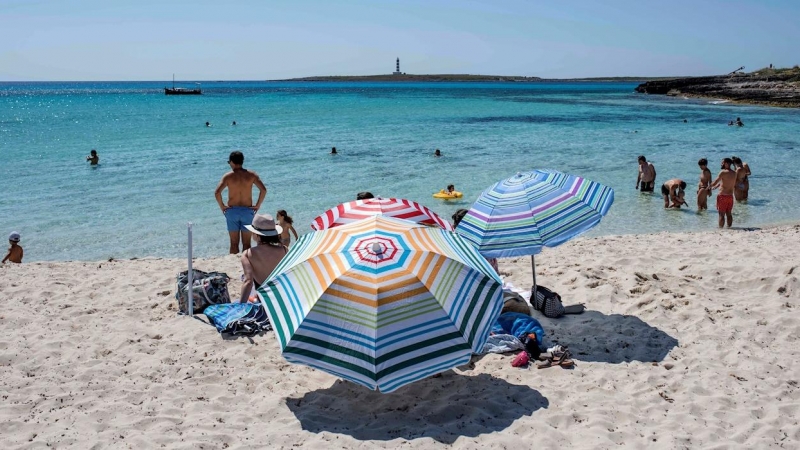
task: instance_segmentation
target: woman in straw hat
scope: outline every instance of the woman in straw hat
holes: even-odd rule
[[[258,245],[243,252],[241,259],[244,275],[244,281],[240,298],[240,302],[257,301],[256,297],[250,298],[254,288],[261,285],[269,276],[288,250],[280,241],[280,236],[283,231],[270,214],[264,215],[257,215],[252,219],[252,224],[244,226],[258,237]]]

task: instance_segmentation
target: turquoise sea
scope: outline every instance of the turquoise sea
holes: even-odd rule
[[[299,232],[309,232],[312,218],[338,203],[352,200],[359,190],[420,201],[447,218],[458,208],[466,208],[490,184],[520,171],[549,167],[596,180],[614,188],[616,200],[608,216],[590,235],[714,229],[718,225],[713,196],[710,211],[665,211],[659,194],[643,195],[634,189],[638,154],[645,154],[658,171],[657,185],[677,176],[696,186],[699,158],[707,157],[715,174],[721,158],[738,154],[752,169],[750,201],[734,206],[734,225],[751,227],[800,220],[800,165],[793,163],[800,152],[800,110],[734,105],[706,100],[646,96],[634,93],[635,83],[373,83],[202,82],[203,96],[164,96],[164,82],[54,83],[0,83],[0,232],[4,237],[13,230],[21,232],[26,262],[46,260],[93,260],[150,256],[185,257],[187,222],[193,222],[196,256],[225,255],[228,245],[225,221],[214,200],[214,188],[228,168],[227,157],[233,149],[245,152],[245,167],[258,171],[269,190],[261,212],[289,211]],[[466,196],[458,201],[434,200],[430,195],[452,182]],[[95,147],[101,158],[99,167],[90,167],[84,158]],[[747,124],[741,128],[726,126],[738,116]],[[431,157],[437,147],[445,157]],[[340,155],[328,155],[333,145]]]

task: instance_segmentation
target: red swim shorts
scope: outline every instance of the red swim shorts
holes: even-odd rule
[[[716,201],[716,206],[719,213],[728,213],[732,212],[734,201],[733,195],[725,194],[718,194]]]

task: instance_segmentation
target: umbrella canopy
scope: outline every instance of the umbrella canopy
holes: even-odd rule
[[[454,231],[451,224],[426,207],[410,200],[391,198],[370,198],[372,199],[359,200],[341,204],[331,209],[314,219],[311,226],[315,230],[322,230],[346,224],[377,215],[381,215],[398,218],[425,225],[436,226],[449,231]]]
[[[374,216],[363,220],[302,236],[258,290],[259,296],[267,311],[285,358],[291,362],[305,364],[382,392],[391,392],[404,385],[468,362],[472,353],[481,350],[502,307],[502,282],[484,258],[468,243],[454,233],[384,216]]]
[[[456,232],[477,246],[481,254],[487,257],[510,257],[538,254],[544,246],[556,246],[594,227],[608,211],[613,202],[614,194],[612,189],[603,185],[580,177],[551,170],[536,170],[531,172],[521,173],[496,183],[483,192],[459,224]]]

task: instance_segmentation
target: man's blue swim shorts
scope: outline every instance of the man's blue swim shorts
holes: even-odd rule
[[[236,206],[228,208],[224,213],[227,223],[228,232],[249,231],[244,227],[251,224],[255,214],[255,212],[252,208]]]

